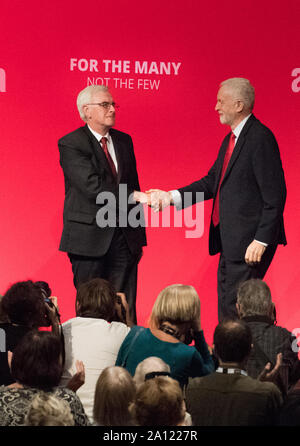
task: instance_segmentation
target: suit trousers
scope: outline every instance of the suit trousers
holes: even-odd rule
[[[138,264],[142,255],[142,250],[138,253],[133,254],[129,248],[126,240],[120,228],[116,228],[109,248],[106,254],[100,257],[90,257],[68,253],[71,262],[75,286],[77,290],[80,284],[88,281],[94,278],[101,278],[107,280],[113,285],[117,292],[125,293],[131,318],[135,324],[137,323],[136,312],[137,275]]]
[[[226,259],[226,257],[222,251],[220,255],[217,277],[218,279],[218,318],[220,323],[224,318],[234,319],[238,317],[236,308],[237,294],[238,286],[243,282],[250,279],[263,279],[271,263],[278,245],[269,245],[266,249],[262,257],[261,262],[252,266],[247,264],[244,259],[240,261],[234,261]]]

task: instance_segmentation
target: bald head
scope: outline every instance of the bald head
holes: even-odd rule
[[[248,325],[244,322],[240,320],[225,320],[217,325],[214,334],[214,344],[215,352],[219,359],[224,363],[243,363],[247,358],[251,350],[252,338],[251,331]]]

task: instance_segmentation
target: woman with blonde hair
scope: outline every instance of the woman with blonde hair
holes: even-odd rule
[[[130,407],[133,418],[138,426],[184,426],[184,424],[186,409],[183,394],[178,382],[170,377],[162,376],[158,376],[152,379],[147,380],[138,388],[136,398],[134,402]]]
[[[133,425],[132,418],[129,407],[134,401],[136,393],[136,388],[132,377],[124,368],[111,366],[104,369],[98,379],[95,392],[93,413],[94,419],[94,424],[102,426],[126,426]]]
[[[182,387],[187,384],[189,377],[201,377],[214,371],[214,363],[207,346],[201,326],[200,317],[200,302],[199,297],[194,287],[185,285],[171,285],[161,291],[154,304],[151,314],[149,328],[134,326],[123,342],[117,357],[116,365],[124,367],[134,376],[137,365],[146,358],[153,356],[159,357],[169,365],[171,370],[171,377],[177,380]],[[194,346],[188,346],[194,340]]]

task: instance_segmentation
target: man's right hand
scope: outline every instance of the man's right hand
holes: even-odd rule
[[[164,191],[157,189],[151,189],[145,192],[148,196],[148,204],[153,208],[155,212],[161,211],[168,206],[169,206],[174,203],[173,202],[172,196],[170,192]]]

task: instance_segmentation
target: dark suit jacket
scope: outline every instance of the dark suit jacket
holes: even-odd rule
[[[119,184],[126,184],[128,189],[127,196],[135,190],[140,190],[132,140],[130,136],[114,129],[110,129],[110,134],[112,138],[118,163],[118,182],[114,179],[106,157],[100,145],[86,125],[70,133],[59,140],[58,144],[60,152],[60,161],[64,174],[65,182],[64,225],[59,249],[69,253],[87,256],[102,256],[107,252],[113,236],[115,228],[111,227],[100,228],[96,222],[96,215],[101,206],[95,202],[99,192],[111,192],[116,199],[116,207],[119,208]],[[128,227],[121,228],[132,253],[139,253],[143,245],[146,245],[145,227],[132,228]],[[127,215],[134,205],[129,205],[127,210],[123,202],[121,211]],[[118,210],[118,220],[121,215]],[[107,204],[102,202],[102,206]]]
[[[186,391],[186,397],[187,411],[191,414],[192,420],[194,426],[239,426],[262,425],[272,425],[276,424],[282,402],[282,396],[276,385],[270,382],[262,382],[240,374],[225,374],[216,372],[204,377],[190,379]]]
[[[209,251],[212,256],[221,251],[230,260],[243,260],[248,245],[255,239],[268,244],[286,244],[286,240],[283,219],[283,213],[286,196],[286,187],[278,145],[272,132],[251,114],[242,130],[235,147],[220,187],[219,207],[221,240],[211,221],[209,241]],[[196,201],[196,192],[204,192],[204,201],[211,198],[215,199],[221,174],[225,153],[228,145],[230,134],[227,134],[221,146],[217,159],[206,177],[179,190],[182,196],[184,205],[184,192],[192,192],[194,204]]]

